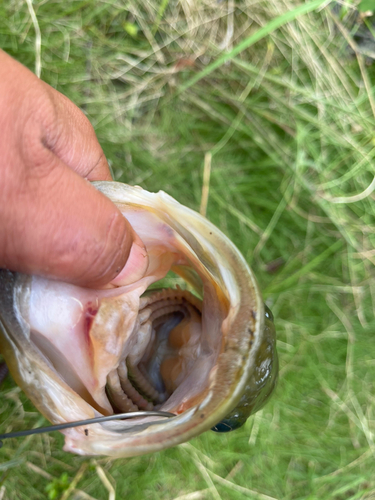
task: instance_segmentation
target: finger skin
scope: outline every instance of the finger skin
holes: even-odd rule
[[[54,121],[45,138],[47,147],[67,165],[75,171],[81,176],[91,181],[98,180],[112,180],[107,161],[101,147],[98,142],[93,128],[89,121],[76,105],[65,96],[43,82],[40,82],[48,93],[54,106]]]
[[[112,280],[123,268],[130,253],[134,237],[132,228],[113,203],[91,186],[88,180],[111,180],[107,162],[90,123],[80,110],[65,97],[37,78],[31,72],[0,50],[0,266],[16,271],[47,276],[85,286],[101,286]]]

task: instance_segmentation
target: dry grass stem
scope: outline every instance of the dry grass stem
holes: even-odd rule
[[[71,482],[68,488],[61,497],[61,499],[59,500],[68,500],[68,499],[71,494],[76,488],[77,485],[83,476],[88,466],[88,462],[84,462],[79,469],[74,478]]]
[[[257,499],[262,500],[278,500],[277,498],[266,495],[257,491],[240,486],[217,475],[212,472],[210,474],[215,481],[225,486],[234,491],[240,492],[246,496]]]
[[[189,493],[185,494],[179,496],[174,498],[173,500],[198,500],[205,499],[210,497],[213,490],[212,488],[206,488],[206,489]]]
[[[44,470],[32,463],[28,461],[27,460],[26,465],[27,467],[35,473],[45,478],[45,479],[52,480],[53,478],[53,476]]]
[[[40,78],[42,66],[41,61],[41,32],[39,26],[38,20],[35,13],[32,0],[26,0],[31,19],[34,27],[35,33],[35,73],[38,78]]]
[[[210,152],[205,154],[204,162],[203,183],[202,188],[202,192],[200,208],[200,215],[206,216],[208,200],[209,196],[209,189],[211,173],[211,165],[212,155]]]
[[[263,410],[260,410],[254,417],[252,421],[252,426],[250,435],[248,443],[250,446],[254,446],[256,442],[258,435],[260,427],[260,422],[261,424]]]
[[[95,467],[98,476],[103,485],[108,492],[109,493],[108,500],[115,500],[116,498],[115,490],[114,488],[108,479],[102,467],[98,464],[96,460],[91,461]]]

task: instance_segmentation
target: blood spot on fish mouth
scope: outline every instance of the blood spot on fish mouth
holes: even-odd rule
[[[84,323],[84,331],[85,335],[89,340],[90,330],[93,322],[96,315],[98,311],[98,307],[94,306],[91,301],[87,305],[85,312]]]

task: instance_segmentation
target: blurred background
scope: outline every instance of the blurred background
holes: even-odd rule
[[[7,441],[0,451],[0,499],[164,499],[168,500],[227,499],[375,499],[374,453],[375,411],[374,275],[375,205],[374,157],[375,153],[374,34],[371,1],[332,3],[315,0],[306,4],[296,1],[218,0],[64,0],[10,0],[0,3],[0,46],[80,107],[92,123],[117,180],[155,191],[162,189],[187,206],[206,214],[240,249],[258,277],[266,301],[275,316],[280,364],[280,381],[271,402],[237,431],[222,436],[210,431],[184,445],[152,455],[119,460],[73,456],[62,451],[63,437],[57,433]],[[9,376],[0,389],[0,433],[47,424]]]

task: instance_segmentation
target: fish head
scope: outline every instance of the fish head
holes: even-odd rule
[[[147,252],[148,266],[144,275],[134,283],[115,282],[100,290],[88,289],[39,277],[0,271],[0,349],[16,382],[45,417],[56,424],[116,413],[157,409],[175,414],[171,420],[148,416],[126,421],[119,420],[64,430],[65,450],[84,455],[133,456],[160,450],[184,442],[211,428],[220,432],[237,428],[244,423],[249,415],[262,407],[275,387],[278,370],[274,327],[270,313],[265,307],[255,277],[238,250],[228,238],[205,218],[177,202],[165,193],[150,193],[140,188],[113,182],[95,182],[95,186],[118,206],[144,244]],[[186,283],[186,288],[149,289],[171,271]]]

